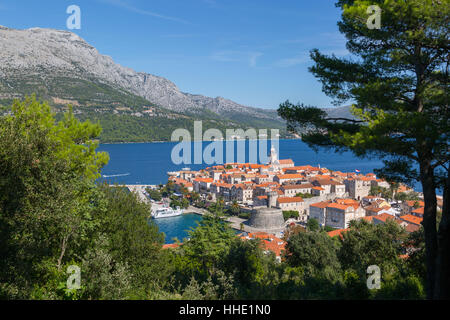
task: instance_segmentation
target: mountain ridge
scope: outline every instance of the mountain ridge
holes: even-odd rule
[[[170,139],[170,131],[181,127],[190,130],[194,120],[206,121],[204,128],[232,128],[279,129],[282,136],[287,136],[285,122],[278,115],[276,110],[258,108],[241,105],[231,100],[219,96],[214,98],[198,94],[183,92],[171,81],[163,77],[137,71],[114,62],[113,58],[103,54],[76,34],[69,31],[41,28],[33,28],[21,30],[0,26],[0,104],[7,105],[14,99],[35,93],[39,99],[48,101],[58,110],[65,110],[67,104],[72,104],[79,118],[98,120],[104,129],[103,139],[109,142],[129,142]],[[119,128],[120,133],[113,132]],[[332,112],[339,112],[336,108]]]
[[[22,30],[1,27],[0,32],[0,76],[4,78],[12,72],[26,74],[42,73],[55,74],[69,74],[73,77],[84,79],[94,78],[108,84],[128,91],[166,109],[179,112],[201,113],[204,108],[222,116],[231,113],[241,113],[259,118],[272,119],[277,111],[244,106],[225,98],[219,97],[212,98],[199,94],[193,94],[182,92],[175,83],[163,77],[143,72],[138,72],[118,64],[109,56],[100,54],[97,49],[74,33],[68,31],[42,28],[33,28]]]

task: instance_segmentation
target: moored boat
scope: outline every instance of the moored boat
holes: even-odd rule
[[[174,210],[173,208],[167,207],[161,207],[152,211],[152,218],[156,219],[161,218],[174,217],[179,216],[183,214],[183,210],[178,207]]]

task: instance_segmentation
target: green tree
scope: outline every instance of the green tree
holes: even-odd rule
[[[305,199],[314,197],[314,195],[310,193],[298,193],[297,192],[296,197],[300,197]]]
[[[230,209],[233,215],[237,215],[239,214],[241,209],[238,203],[236,202],[238,201],[233,201],[231,206]]]
[[[307,228],[310,232],[311,231],[315,232],[320,230],[320,226],[318,220],[314,218],[309,218],[307,222]]]
[[[200,195],[196,192],[192,192],[191,195],[191,200],[193,204],[198,205],[198,204],[200,200]]]
[[[103,300],[116,300],[129,298],[131,290],[131,274],[126,262],[114,260],[109,250],[108,238],[103,235],[96,241],[94,246],[88,250],[82,262],[82,270],[83,296],[88,299]]]
[[[256,295],[252,290],[265,278],[264,254],[261,248],[261,244],[259,240],[248,240],[244,241],[237,238],[232,242],[228,253],[224,258],[222,265],[222,269],[228,274],[233,274],[240,298],[248,298]]]
[[[89,122],[81,123],[75,119],[70,110],[59,123],[46,103],[39,103],[33,95],[22,102],[16,100],[12,106],[12,114],[0,118],[0,243],[0,296],[8,298],[18,298],[27,299],[32,292],[44,287],[65,272],[65,262],[77,259],[90,242],[89,236],[95,229],[97,225],[92,217],[93,211],[92,203],[96,201],[98,194],[95,190],[94,180],[99,176],[99,170],[108,160],[107,154],[95,152],[98,144],[94,140],[101,131],[100,127]],[[53,293],[46,293],[47,298]]]
[[[371,265],[376,265],[380,267],[383,279],[388,279],[393,277],[399,269],[402,261],[399,257],[402,253],[402,248],[401,241],[405,239],[405,234],[403,229],[394,222],[389,220],[384,224],[374,225],[363,220],[358,221],[352,221],[350,224],[350,230],[342,234],[340,239],[341,245],[338,253],[339,261],[344,269],[354,270],[361,279],[365,279],[367,267]]]
[[[148,188],[146,190],[148,193],[151,199],[155,200],[156,201],[161,201],[162,199],[162,194],[157,190],[155,190]]]
[[[103,195],[103,200],[105,204],[103,209],[97,213],[100,224],[97,229],[98,239],[103,235],[107,236],[104,246],[113,261],[124,263],[129,271],[129,282],[133,290],[132,294],[136,297],[145,298],[146,292],[155,288],[155,284],[159,282],[164,281],[166,272],[169,268],[165,262],[164,258],[161,254],[161,249],[164,242],[164,236],[153,221],[148,219],[150,208],[148,204],[141,202],[135,193],[131,193],[119,188],[112,188],[106,185],[101,185],[99,188]]]
[[[224,216],[224,201],[222,198],[218,198],[216,202],[212,204],[208,207],[208,211],[217,218],[220,218]]]
[[[298,218],[299,216],[299,212],[297,211],[291,210],[289,211],[283,211],[283,216],[285,221],[291,218]]]
[[[369,193],[369,195],[374,196],[380,196],[382,192],[381,187],[377,186],[371,186]]]
[[[397,193],[395,196],[395,200],[399,201],[416,200],[420,200],[418,193],[414,192],[407,193],[403,192],[401,193]]]
[[[311,51],[311,56],[315,63],[309,70],[322,82],[324,92],[338,103],[353,101],[353,118],[329,117],[326,112],[318,108],[292,104],[287,102],[279,106],[279,114],[288,121],[288,129],[302,132],[302,139],[312,146],[320,146],[352,151],[360,157],[375,155],[384,158],[385,168],[375,171],[389,181],[406,182],[417,180],[422,183],[425,205],[423,222],[425,233],[427,272],[427,298],[442,298],[450,296],[450,219],[447,205],[438,232],[436,226],[436,188],[443,188],[446,196],[450,186],[449,165],[449,97],[448,42],[450,6],[447,1],[419,0],[401,1],[390,0],[386,1],[339,0],[336,5],[342,9],[342,20],[338,23],[340,31],[347,37],[347,48],[355,59],[348,59],[325,55],[316,50]],[[377,5],[382,9],[381,29],[368,29],[366,22],[368,18],[367,10],[369,5]]]
[[[189,232],[189,241],[186,241],[183,248],[187,258],[190,259],[199,272],[204,275],[212,275],[218,267],[224,256],[226,256],[229,252],[231,243],[236,239],[235,232],[224,222],[216,216],[204,216],[203,218],[196,228],[191,229]]]
[[[336,247],[334,242],[326,233],[310,232],[301,232],[291,236],[286,247],[286,261],[289,266],[296,267],[302,267],[307,277],[313,277],[323,278],[330,281],[335,281],[341,278],[340,277],[341,267],[337,255]]]

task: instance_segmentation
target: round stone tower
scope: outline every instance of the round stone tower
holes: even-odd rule
[[[252,214],[250,219],[248,223],[250,227],[261,229],[265,231],[278,231],[284,228],[285,222],[283,217],[282,210],[277,208],[263,208],[259,209],[256,209]]]
[[[285,224],[283,215],[282,210],[276,207],[276,203],[278,196],[277,192],[273,191],[268,193],[268,208],[265,207],[254,210],[248,222],[249,226],[257,229],[261,229],[265,231],[280,231],[284,228]]]
[[[269,192],[268,193],[267,206],[270,208],[276,208],[276,204],[278,197],[278,193],[275,191],[271,191]]]

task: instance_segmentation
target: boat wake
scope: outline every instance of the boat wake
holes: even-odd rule
[[[108,178],[119,177],[128,176],[131,174],[129,173],[127,173],[125,174],[108,175],[102,175],[103,178]]]

